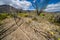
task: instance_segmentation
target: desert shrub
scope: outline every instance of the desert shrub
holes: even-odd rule
[[[44,16],[46,15],[42,13],[38,16]]]
[[[13,14],[8,14],[9,15],[6,17],[11,18],[17,15]]]
[[[8,15],[6,14],[0,14],[0,20],[2,20],[6,18],[7,18]]]
[[[31,19],[36,21],[39,20],[35,17],[34,17]]]
[[[60,40],[60,38],[56,39],[59,40]]]
[[[0,19],[0,27],[3,23]]]
[[[60,15],[57,15],[54,20],[55,23],[60,23]]]
[[[54,22],[54,15],[50,15],[48,18],[48,19],[50,22]]]
[[[2,24],[0,19],[0,21],[0,27]]]
[[[28,17],[30,15],[26,15],[23,17]]]
[[[48,17],[48,20],[53,23],[58,24],[60,24],[60,15],[55,15],[57,16],[52,15]]]
[[[19,13],[18,16],[23,17],[28,17],[29,15],[25,13]]]

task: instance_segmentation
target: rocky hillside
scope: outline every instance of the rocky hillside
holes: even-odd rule
[[[11,6],[7,5],[0,5],[0,13],[9,13],[14,12],[18,12],[19,10]]]

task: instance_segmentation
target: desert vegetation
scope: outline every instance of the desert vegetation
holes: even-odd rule
[[[45,40],[48,40],[51,39],[51,40],[60,40],[60,16],[59,16],[60,14],[59,13],[54,14],[54,13],[44,13],[43,11],[39,16],[35,16],[35,12],[34,15],[32,15],[33,12],[30,14],[29,13],[18,13],[16,16],[17,16],[17,18],[15,18],[13,14],[10,14],[9,15],[7,13],[2,13],[2,14],[0,14],[0,28],[2,29],[0,30],[0,39],[3,39],[4,40],[4,39],[11,40],[7,38],[12,36],[13,34],[16,33],[18,30],[22,30],[25,35],[25,36],[28,36],[27,38],[29,40],[29,39],[32,39],[33,40],[34,37],[37,37],[32,35],[38,35],[37,39],[34,39],[34,40],[41,40],[41,38],[39,39],[39,37],[42,37],[42,35]],[[31,35],[28,32],[29,29],[32,32]],[[24,28],[27,27],[27,29]],[[33,37],[30,37],[30,36],[33,36]],[[10,35],[10,36],[7,35]],[[38,36],[41,35],[41,36]],[[9,20],[11,20],[9,21]],[[6,23],[4,24],[4,23]],[[11,25],[9,26],[9,25]],[[2,27],[2,26],[4,26]],[[19,28],[21,28],[19,29]],[[16,31],[14,32],[14,31]],[[18,40],[18,39],[16,38]],[[20,19],[19,18],[20,18]],[[22,25],[22,26],[21,26]],[[25,29],[25,30],[24,29]],[[34,31],[33,30],[34,30]],[[33,32],[32,31],[33,31]],[[26,33],[27,32],[27,33]],[[19,38],[19,37],[18,38]],[[28,37],[29,37],[29,38]],[[13,38],[12,38],[13,39]],[[24,39],[23,40],[24,40]]]
[[[1,0],[0,9],[0,40],[60,40],[60,12],[59,11],[60,9],[55,8],[55,7],[56,7],[60,8],[57,4],[59,4],[58,2],[56,5],[57,0],[56,1],[52,0],[56,3],[54,3],[49,0],[12,0],[14,1],[10,0],[4,0],[6,1],[2,0]],[[52,8],[50,7],[51,5],[52,2]],[[54,7],[55,9],[55,10],[54,12]],[[52,12],[50,12],[51,9]]]

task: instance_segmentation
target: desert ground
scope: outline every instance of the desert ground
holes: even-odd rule
[[[4,23],[3,23],[3,25],[0,26],[0,40],[60,40],[60,31],[59,30],[60,29],[60,26],[56,25],[54,23],[50,23],[48,20],[46,20],[46,18],[43,17],[36,17],[36,18],[34,17],[31,18],[31,16],[30,17],[27,17],[27,16],[26,17],[19,17],[19,18],[16,18],[14,19],[14,18],[7,18],[3,20]],[[37,18],[37,19],[36,19]],[[16,20],[15,19],[16,19]]]

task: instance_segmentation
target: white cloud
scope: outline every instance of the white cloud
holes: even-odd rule
[[[24,9],[28,9],[32,4],[29,2],[25,0],[20,1],[18,0],[0,0],[0,5],[7,4],[5,5],[10,5],[16,8],[21,9],[21,8]]]
[[[40,4],[41,3],[45,0],[40,0]],[[37,0],[33,0],[34,4]]]
[[[56,11],[60,11],[60,1],[59,3],[53,4],[48,5],[46,9],[45,10],[45,11],[52,12]]]

